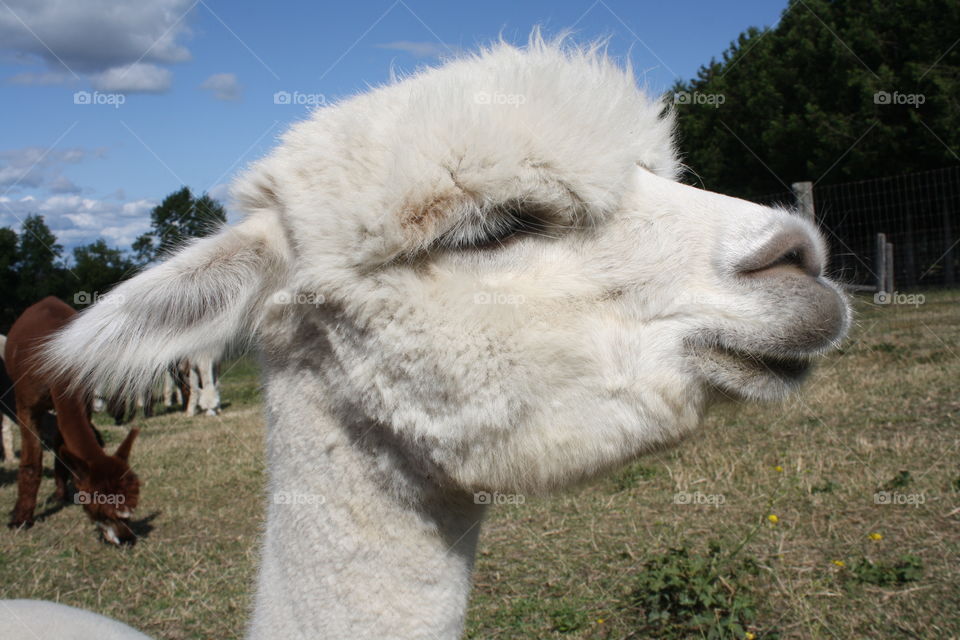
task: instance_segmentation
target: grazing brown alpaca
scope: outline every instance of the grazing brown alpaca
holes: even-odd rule
[[[10,527],[32,526],[42,468],[42,452],[39,433],[44,415],[52,408],[56,411],[58,427],[64,443],[56,453],[57,497],[65,500],[67,472],[72,474],[77,491],[77,499],[108,541],[115,544],[134,541],[135,536],[129,525],[129,519],[138,502],[139,480],[128,465],[128,457],[138,430],[133,428],[112,457],[98,444],[90,418],[90,405],[80,393],[64,388],[63,384],[51,383],[48,376],[37,366],[36,347],[71,320],[77,313],[58,298],[48,297],[26,309],[9,331],[5,352],[5,368],[14,382],[16,411],[21,431],[21,454],[18,478],[18,495]]]

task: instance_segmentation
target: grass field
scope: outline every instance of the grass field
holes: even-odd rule
[[[467,627],[470,638],[603,638],[698,637],[712,628],[717,637],[794,638],[960,638],[960,294],[931,292],[921,306],[874,306],[871,299],[858,300],[858,326],[843,351],[826,358],[803,395],[776,406],[719,408],[700,433],[678,447],[645,458],[614,476],[549,499],[527,499],[524,504],[493,507],[482,534]],[[116,617],[158,638],[233,638],[243,635],[263,508],[262,424],[255,371],[248,359],[240,359],[224,375],[222,396],[229,404],[218,419],[172,414],[147,420],[132,459],[144,484],[138,524],[143,540],[133,548],[117,549],[102,545],[79,507],[54,504],[52,477],[41,486],[41,520],[29,531],[4,531],[0,537],[0,598],[49,598]],[[13,506],[16,470],[7,467],[0,476],[0,505]],[[103,428],[112,448],[122,439],[123,429]]]

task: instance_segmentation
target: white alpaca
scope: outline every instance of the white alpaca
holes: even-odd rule
[[[4,411],[0,413],[0,443],[2,443],[3,453],[2,461],[5,463],[14,463],[16,460],[14,449],[14,431],[18,429],[18,425],[14,419]],[[0,396],[3,402],[13,405],[13,397],[12,388],[0,388]],[[4,367],[4,355],[7,337],[0,333],[0,367]],[[4,381],[3,387],[8,387],[8,378],[5,371],[1,377]]]
[[[186,416],[195,416],[198,410],[209,416],[215,416],[219,413],[221,404],[220,400],[217,362],[215,358],[207,355],[202,355],[189,358],[188,369],[188,385],[189,391],[186,404]]]
[[[541,493],[595,477],[693,431],[710,405],[719,398],[778,399],[797,387],[812,359],[842,338],[849,323],[847,304],[824,274],[825,246],[812,225],[789,213],[680,185],[670,115],[636,89],[633,77],[596,51],[568,49],[535,38],[525,50],[503,44],[324,109],[288,131],[279,147],[237,183],[235,193],[248,216],[241,224],[196,242],[167,261],[120,286],[116,295],[84,312],[50,347],[52,362],[86,382],[114,384],[143,380],[185,354],[218,350],[239,336],[257,343],[265,380],[269,485],[266,528],[249,638],[453,639],[462,631],[483,507],[474,492]],[[69,622],[72,611],[21,603],[13,608],[45,607],[42,621]]]

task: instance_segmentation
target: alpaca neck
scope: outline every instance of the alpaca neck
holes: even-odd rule
[[[58,428],[65,444],[72,453],[88,461],[100,459],[106,455],[96,439],[90,419],[89,410],[86,402],[74,395],[54,391],[53,395],[57,418]]]
[[[249,633],[251,640],[274,638],[354,638],[358,640],[390,638],[444,640],[460,637],[471,583],[471,570],[483,507],[475,504],[470,494],[443,492],[406,465],[382,428],[368,424],[350,424],[324,409],[312,391],[306,389],[302,370],[297,376],[273,375],[267,390],[268,426],[267,449],[269,476],[267,521],[254,614]]]

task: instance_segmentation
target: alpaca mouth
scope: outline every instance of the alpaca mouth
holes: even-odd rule
[[[95,523],[101,534],[104,541],[117,546],[126,545],[132,545],[136,542],[136,538],[129,526],[127,520],[117,519],[119,520],[97,521]]]
[[[776,400],[781,399],[797,389],[812,369],[812,356],[762,353],[747,351],[723,345],[712,345],[697,350],[697,361],[702,373],[709,383],[723,393],[742,399],[757,400]]]
[[[780,378],[796,379],[801,378],[807,374],[812,365],[811,357],[804,357],[755,353],[722,346],[710,348],[710,357],[716,362],[721,362],[728,365],[734,363],[736,367],[750,370]]]

